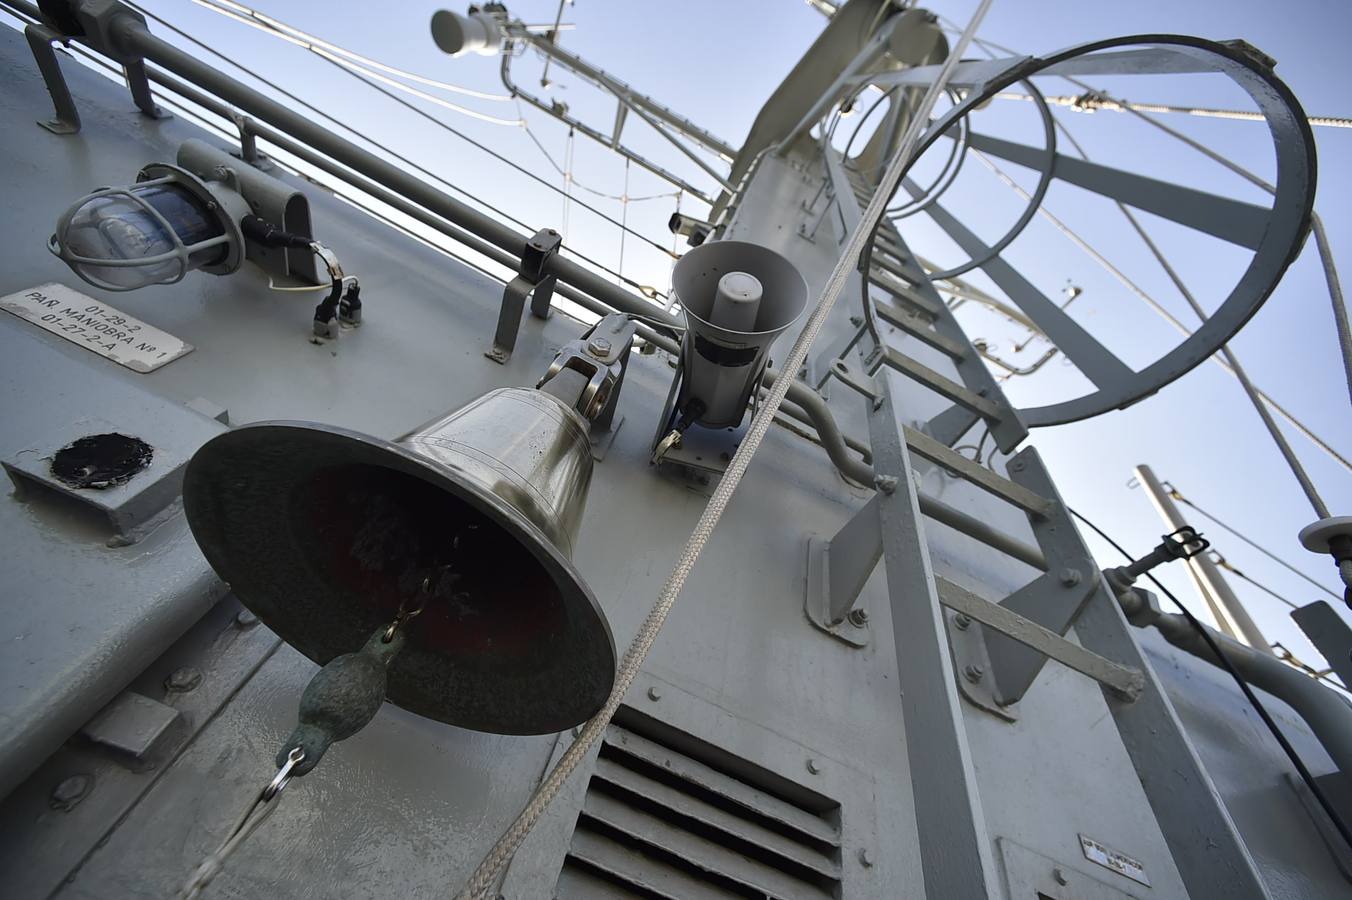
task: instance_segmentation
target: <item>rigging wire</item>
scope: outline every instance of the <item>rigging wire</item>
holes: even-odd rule
[[[1285,568],[1331,596],[1336,600],[1342,600],[1342,597],[1296,567],[1270,551],[1230,525],[1220,519],[1183,495],[1170,483],[1166,482],[1164,486],[1172,499],[1188,506],[1231,534]]]
[[[621,219],[627,226],[627,218],[629,199],[628,193],[630,181],[630,159],[625,156],[624,181],[624,193],[622,197],[622,210]],[[618,273],[622,273],[624,263],[625,241],[627,228],[621,230],[617,268]],[[622,279],[624,275],[618,274],[617,277]]]
[[[335,58],[333,54],[307,48],[317,56],[347,72],[376,91],[508,166],[552,191],[562,193],[561,189],[527,169],[406,100],[390,92],[371,80],[375,79],[398,88],[411,91],[414,95],[440,105],[446,105],[446,101],[396,83]],[[339,121],[268,80],[258,75],[254,71],[214,50],[182,30],[128,0],[128,5],[187,40],[223,59],[268,86],[319,115],[334,121]],[[419,166],[420,171],[480,203],[494,212],[504,216],[519,226],[534,231],[529,225],[509,216],[469,193],[432,174]],[[579,205],[617,227],[622,227],[621,223],[598,208],[573,198]],[[505,123],[523,128],[532,139],[540,146],[524,116],[514,120],[499,120]],[[661,245],[635,231],[634,236],[651,244],[658,249],[667,252]],[[363,139],[392,155],[393,151],[362,134]],[[604,268],[598,261],[580,255],[569,248],[571,252],[594,265]],[[551,156],[541,145],[542,150],[555,168],[561,170]],[[616,196],[597,191],[592,191],[599,196],[619,200]],[[354,133],[361,134],[340,121],[343,126]],[[395,157],[410,165],[415,165],[403,157]],[[653,197],[672,196],[669,194],[660,194]],[[615,274],[610,269],[604,269],[609,274]],[[292,40],[300,46],[305,44]],[[587,188],[579,182],[578,187]],[[458,109],[452,103],[451,108]]]
[[[517,105],[518,111],[521,116],[521,125],[533,142],[553,168],[561,174],[565,174],[565,166],[571,166],[567,161],[563,167],[548,150],[530,127],[529,123],[525,118],[518,100]],[[623,196],[610,193],[595,189],[573,179],[572,183],[594,195],[603,198],[619,202],[624,200]],[[627,198],[631,201],[637,202],[677,196],[683,189],[675,191],[664,192]],[[569,125],[569,138],[573,136],[574,126]]]
[[[1111,98],[1095,91],[1087,91],[1083,94],[1071,96],[1047,96],[1043,99],[1050,104],[1069,107],[1079,112],[1091,113],[1096,111],[1178,113],[1196,116],[1249,121],[1265,121],[1263,114],[1259,112],[1138,102]],[[1315,116],[1307,116],[1307,121],[1313,126],[1344,128],[1352,128],[1352,118]],[[1029,95],[1010,92],[1002,92],[995,95],[996,99],[1019,100],[1032,102],[1036,99]]]
[[[1182,602],[1151,573],[1146,571],[1146,576],[1177,608],[1202,639],[1240,689],[1279,745],[1310,792],[1316,799],[1346,843],[1352,847],[1352,833],[1300,757],[1247,682],[1243,679],[1206,626],[1195,617]],[[1072,515],[1089,528],[1131,562],[1135,559],[1123,547],[1100,528],[1076,510],[1069,509]]]
[[[1294,610],[1301,609],[1300,605],[1292,601],[1249,576],[1229,562],[1223,555],[1211,549],[1208,556],[1214,564],[1255,587]]]
[[[391,157],[401,162],[435,182],[470,199],[502,218],[528,231],[535,231],[531,226],[427,169],[331,114],[327,113],[179,28],[129,0],[125,0],[126,5],[198,47],[208,52],[306,109],[340,127]],[[552,190],[558,193],[561,189],[469,137],[400,97],[365,79],[361,74],[339,67],[372,88]],[[619,275],[613,269],[569,247],[569,254],[610,276]],[[574,197],[575,202],[616,226],[622,223]],[[665,253],[667,249],[641,234],[635,235]],[[625,283],[637,288],[643,288],[638,283],[625,279]]]
[[[319,48],[346,58],[362,66],[442,90],[489,101],[506,102],[513,98],[508,94],[496,94],[469,88],[430,78],[385,64],[324,40],[232,0],[192,0],[196,4],[219,14],[251,26],[279,38],[312,50]]]

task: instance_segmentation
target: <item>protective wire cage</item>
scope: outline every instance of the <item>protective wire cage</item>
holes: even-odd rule
[[[223,275],[237,268],[241,257],[242,235],[221,204],[203,182],[184,170],[164,164],[153,164],[141,170],[136,185],[99,189],[77,200],[59,219],[56,231],[49,240],[49,250],[68,264],[75,273],[94,286],[113,291],[127,291],[151,285],[176,283],[195,268]]]

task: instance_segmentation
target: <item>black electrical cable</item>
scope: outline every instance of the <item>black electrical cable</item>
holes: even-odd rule
[[[1238,672],[1205,626],[1152,574],[1147,571],[1146,576],[1174,604],[1189,623],[1193,627],[1235,682],[1276,740],[1311,793],[1316,799],[1346,843],[1352,848],[1352,832],[1313,777],[1295,750],[1249,685]],[[1123,547],[1096,525],[1074,509],[1069,509],[1072,515],[1088,527],[1130,561],[1135,560]]]

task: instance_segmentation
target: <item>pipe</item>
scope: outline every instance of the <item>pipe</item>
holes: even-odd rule
[[[1317,681],[1271,656],[1245,645],[1214,630],[1207,629],[1235,670],[1245,681],[1287,703],[1303,718],[1342,773],[1352,773],[1352,707],[1331,690],[1320,685]],[[1222,665],[1195,627],[1182,615],[1161,613],[1151,623],[1170,644],[1214,665]]]

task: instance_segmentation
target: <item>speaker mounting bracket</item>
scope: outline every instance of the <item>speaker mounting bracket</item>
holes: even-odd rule
[[[517,276],[506,285],[492,347],[484,353],[488,359],[503,365],[509,360],[514,349],[527,296],[532,296],[531,311],[533,316],[543,319],[548,317],[552,296],[557,279],[555,275],[547,273],[548,264],[561,247],[561,236],[555,229],[541,229],[524,246]]]

